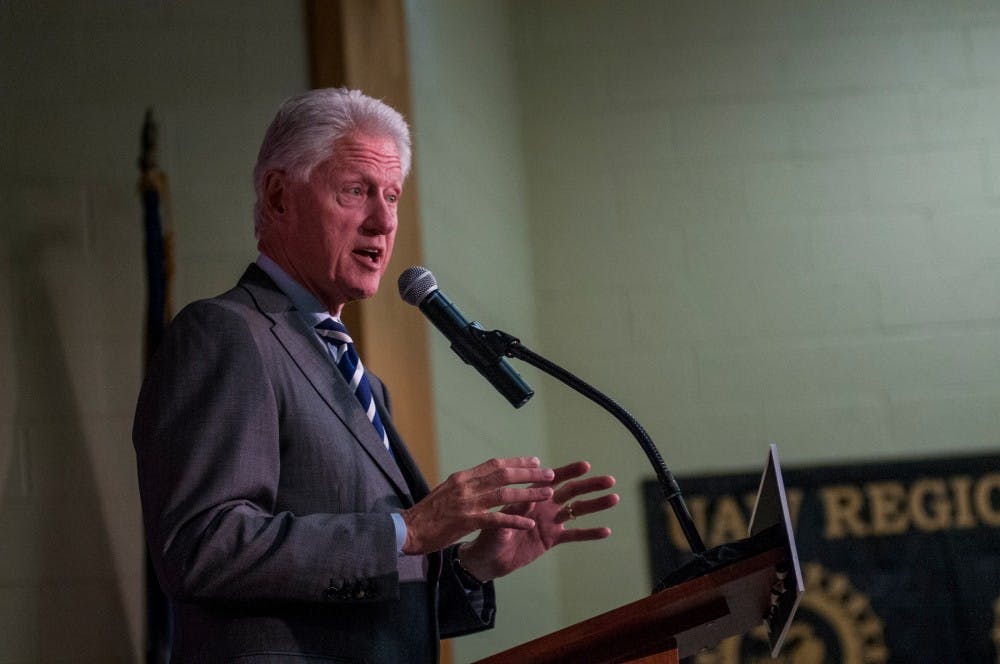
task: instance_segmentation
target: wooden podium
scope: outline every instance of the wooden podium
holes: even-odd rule
[[[725,566],[699,577],[484,659],[475,664],[536,664],[573,662],[580,664],[615,663],[676,664],[680,658],[690,656],[731,636],[748,632],[763,622],[771,604],[771,588],[777,579],[777,568],[788,561],[789,551],[784,547],[777,547]]]

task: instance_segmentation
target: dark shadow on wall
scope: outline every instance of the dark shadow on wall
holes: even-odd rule
[[[41,269],[46,258],[58,252],[61,242],[55,233],[8,229],[5,241],[11,257],[10,307],[6,313],[10,318],[14,394],[11,455],[0,501],[0,616],[16,629],[0,637],[0,660],[9,661],[133,662],[134,650],[99,493],[69,369],[66,348],[74,345],[60,335],[73,328],[72,322],[57,319],[65,310]]]

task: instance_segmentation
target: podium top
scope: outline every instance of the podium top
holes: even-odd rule
[[[770,607],[770,589],[775,578],[776,570],[787,559],[787,549],[778,547],[736,562],[689,581],[663,590],[652,595],[479,661],[475,664],[508,664],[528,662],[535,664],[553,664],[570,661],[582,664],[602,664],[629,661],[676,649],[681,657],[693,655],[729,636],[746,632],[760,624]]]

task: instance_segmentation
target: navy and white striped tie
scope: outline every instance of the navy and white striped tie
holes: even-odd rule
[[[331,317],[316,325],[316,331],[330,346],[338,368],[361,404],[386,448],[390,449],[386,432],[376,408],[369,382],[352,340],[343,324]]]

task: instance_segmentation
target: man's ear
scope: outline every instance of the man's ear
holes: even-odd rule
[[[264,175],[264,192],[263,201],[265,214],[268,218],[273,220],[280,219],[284,214],[286,210],[286,191],[285,174],[280,171],[271,170]]]

